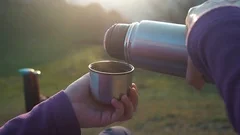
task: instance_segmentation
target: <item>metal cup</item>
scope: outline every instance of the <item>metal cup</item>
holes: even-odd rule
[[[119,100],[121,95],[126,94],[127,94],[132,83],[132,79],[134,68],[133,66],[127,63],[117,61],[113,61],[108,60],[104,61],[101,61],[95,62],[89,65],[90,73],[90,84],[91,92],[95,99],[101,103],[106,104],[111,104],[111,99],[115,98]]]

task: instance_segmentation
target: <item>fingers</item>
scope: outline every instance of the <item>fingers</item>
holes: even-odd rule
[[[133,118],[132,117],[134,108],[132,103],[129,98],[125,95],[123,97],[122,95],[121,101],[124,105],[124,118],[125,120]]]
[[[123,95],[121,98],[121,101],[119,101],[115,99],[112,100],[112,105],[114,106],[115,110],[115,111],[112,115],[112,122],[120,121],[124,121],[132,118],[133,114],[133,112],[135,112],[137,108],[138,102],[138,90],[136,85],[134,84],[132,84],[132,85],[129,92],[129,98],[127,95]]]
[[[90,82],[90,73],[87,73],[81,77],[80,80],[84,80],[81,82],[84,83],[89,84]]]
[[[138,103],[138,91],[137,87],[133,82],[131,89],[130,87],[129,98],[133,105],[133,111],[136,112]]]
[[[87,73],[75,81],[71,84],[70,83],[69,87],[74,87],[76,88],[79,87],[77,88],[82,87],[88,87],[90,83],[90,75],[91,74]]]
[[[136,88],[135,89],[138,93],[138,89],[135,83],[132,83],[132,88]]]
[[[123,103],[120,102],[115,99],[114,98],[111,102],[111,103],[115,109],[114,113],[112,114],[111,121],[114,122],[118,121],[124,114],[124,107]]]
[[[187,82],[195,88],[199,90],[202,89],[205,83],[205,81],[202,76],[202,75],[196,68],[193,64],[190,58],[188,60],[187,70],[186,77]]]
[[[90,82],[90,77],[89,73],[88,73],[84,75],[80,78],[69,85],[64,91],[68,96],[69,98],[72,102],[76,102],[85,101],[87,97],[88,98],[90,91],[89,93],[90,89],[89,90]]]

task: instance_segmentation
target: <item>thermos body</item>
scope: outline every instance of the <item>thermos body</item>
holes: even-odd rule
[[[147,21],[143,21],[139,23],[135,23],[131,24],[128,30],[125,38],[124,47],[124,51],[125,61],[132,64],[136,67],[142,68],[148,70],[181,77],[185,77],[186,73],[187,61],[188,56],[187,51],[185,44],[185,36],[186,26],[179,24],[173,24],[161,22]]]
[[[123,60],[135,66],[135,67],[157,72],[181,77],[185,77],[186,73],[187,61],[187,50],[185,44],[185,38],[186,26],[181,24],[177,24],[161,22],[144,20],[144,21],[132,23],[133,24],[115,24],[106,32],[104,42],[104,46],[109,55],[115,58]]]
[[[170,23],[154,21],[144,20],[144,21],[132,23],[133,24],[116,24],[109,28],[105,35],[104,40],[104,47],[106,51],[111,57],[123,60],[133,65],[137,68],[141,68],[147,70],[156,72],[185,78],[186,76],[187,64],[188,54],[185,39],[186,41],[186,33],[187,29],[186,25]],[[205,77],[206,82],[213,82],[213,81]]]

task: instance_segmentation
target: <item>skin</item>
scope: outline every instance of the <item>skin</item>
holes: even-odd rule
[[[202,75],[194,65],[192,62],[192,61],[190,57],[188,57],[188,62],[186,75],[186,79],[187,83],[195,88],[195,89],[200,90],[202,89],[205,83],[205,81]]]
[[[87,73],[67,87],[64,92],[65,92],[71,102],[77,118],[80,125],[80,128],[84,128],[103,127],[111,124],[116,122],[125,121],[130,119],[133,117],[133,113],[136,111],[138,102],[138,92],[137,87],[134,83],[130,88],[129,96],[125,95],[122,96],[120,101],[117,100],[112,98],[111,105],[102,105],[95,101],[91,94],[90,89],[90,78],[89,73]]]

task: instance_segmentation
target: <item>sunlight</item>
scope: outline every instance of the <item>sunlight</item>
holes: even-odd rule
[[[87,5],[91,3],[95,3],[94,2],[98,3],[107,8],[113,8],[120,5],[124,4],[128,4],[126,3],[130,1],[122,0],[113,0],[115,1],[111,0],[65,0],[69,3],[76,4]],[[131,1],[133,0],[129,0]]]
[[[117,11],[123,16],[128,19],[134,21],[143,20],[141,19],[149,17],[149,14],[153,14],[148,1],[146,0],[65,0],[69,3],[72,4],[87,5],[95,2],[98,3],[107,10],[111,10],[113,9]],[[146,10],[141,10],[144,9]]]

